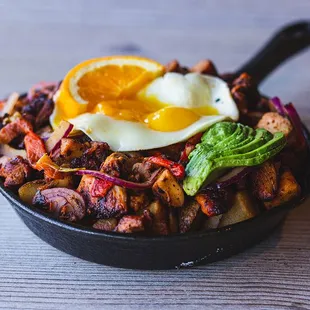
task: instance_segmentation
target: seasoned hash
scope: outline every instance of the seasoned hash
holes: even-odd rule
[[[283,105],[277,97],[270,100],[260,95],[254,80],[246,72],[236,77],[229,75],[220,75],[212,62],[205,60],[190,68],[182,66],[175,60],[165,66],[165,72],[173,72],[184,75],[191,72],[217,77],[227,82],[232,100],[237,104],[240,117],[238,123],[220,119],[206,128],[179,142],[157,148],[128,151],[115,151],[107,142],[91,139],[92,135],[76,129],[68,119],[59,121],[56,126],[50,123],[58,91],[63,83],[40,83],[33,86],[26,95],[14,93],[1,102],[0,135],[0,173],[5,187],[17,193],[22,201],[60,220],[90,227],[97,230],[150,235],[165,235],[218,228],[246,220],[268,210],[300,198],[307,151],[306,142],[302,132],[300,119],[292,104]]]

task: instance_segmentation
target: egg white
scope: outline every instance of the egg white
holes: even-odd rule
[[[181,130],[169,132],[156,131],[148,128],[146,124],[135,122],[114,119],[101,113],[94,114],[90,113],[85,113],[69,120],[74,126],[75,130],[81,130],[93,140],[107,142],[113,151],[135,151],[151,149],[167,146],[176,143],[187,140],[197,133],[202,132],[214,124],[227,119],[237,121],[239,117],[239,111],[230,93],[228,85],[222,80],[216,77],[194,73],[183,75],[175,73],[168,73],[161,77],[157,78],[139,93],[139,97],[145,100],[155,98],[172,106],[178,106],[191,109],[201,107],[208,105],[217,109],[219,115],[201,116],[200,119],[189,126]],[[59,112],[56,108],[51,116],[51,124]]]
[[[94,141],[102,141],[107,142],[113,151],[137,151],[162,147],[186,140],[197,133],[202,132],[215,123],[225,120],[227,117],[223,115],[211,116],[206,116],[202,117],[197,121],[186,128],[178,131],[170,132],[162,132],[149,129],[145,125],[140,123],[114,119],[108,116],[98,113],[96,114],[86,113],[78,116],[78,117],[68,120],[74,125],[75,129],[78,129],[82,131]]]

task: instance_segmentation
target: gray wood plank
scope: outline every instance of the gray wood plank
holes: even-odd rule
[[[0,93],[4,95],[15,90],[26,90],[34,83],[41,80],[58,80],[76,63],[87,58],[110,54],[135,54],[148,56],[164,62],[177,57],[185,65],[190,65],[202,58],[212,58],[221,71],[230,71],[236,68],[258,49],[274,30],[283,24],[298,19],[309,18],[310,2],[306,0],[247,1],[243,0],[211,1],[164,1],[120,0],[112,1],[78,0],[74,1],[0,0],[0,34],[2,46],[0,56],[1,78]],[[301,207],[291,212],[283,226],[265,241],[243,253],[227,260],[206,266],[187,269],[164,271],[135,271],[106,267],[86,262],[60,252],[41,241],[25,227],[3,197],[0,197],[0,309],[190,309],[256,309],[310,309],[310,202],[306,201]],[[310,76],[309,71],[310,55],[308,51],[281,67],[261,87],[266,94],[281,96],[286,101],[295,101],[304,119],[310,126]]]

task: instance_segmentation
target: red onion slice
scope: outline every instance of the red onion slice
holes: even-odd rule
[[[281,115],[284,116],[286,115],[284,107],[281,101],[278,97],[273,97],[275,98],[271,98],[270,100],[276,112],[277,112]]]
[[[291,122],[292,123],[296,133],[299,144],[301,148],[304,148],[306,144],[306,140],[303,133],[302,124],[300,117],[297,111],[292,103],[289,103],[284,106],[285,111]]]
[[[220,188],[224,188],[230,185],[238,182],[246,176],[252,169],[252,167],[236,167],[226,174],[218,179],[217,180],[215,184],[217,188],[222,189]]]
[[[114,185],[118,185],[129,189],[142,190],[149,188],[151,188],[155,181],[155,180],[161,170],[160,168],[153,173],[148,181],[142,183],[138,183],[129,181],[119,178],[111,176],[105,173],[99,171],[89,170],[80,170],[75,173],[78,175],[90,175],[94,177],[96,177],[100,179],[106,180],[114,184]]]
[[[60,124],[51,135],[47,140],[45,144],[47,152],[49,153],[53,153],[54,152],[60,147],[62,138],[66,138],[69,135],[73,128],[73,125],[66,121],[61,121]]]
[[[77,221],[82,219],[85,215],[86,209],[85,202],[81,194],[72,189],[64,188],[50,188],[37,192],[33,199],[33,204],[39,206],[44,206],[49,208],[48,211],[64,219],[71,221]]]

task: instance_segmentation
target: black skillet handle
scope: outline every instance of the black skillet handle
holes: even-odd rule
[[[258,84],[265,78],[278,66],[294,55],[301,51],[310,45],[310,21],[301,21],[285,27],[275,34],[259,52],[251,59],[239,69],[237,70],[236,75],[238,75],[243,72],[247,72],[255,79]]]

